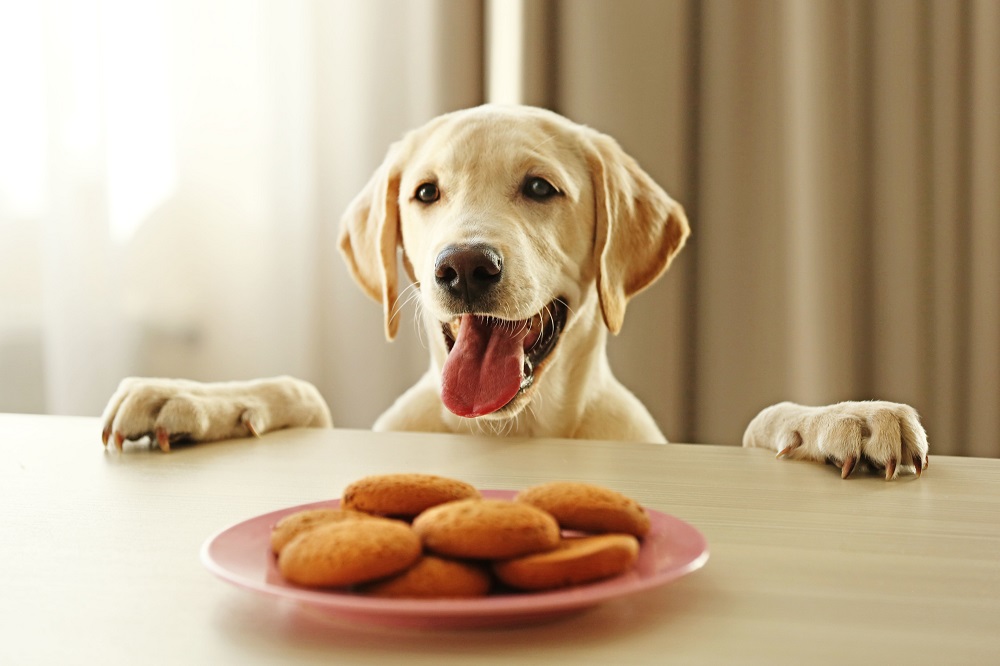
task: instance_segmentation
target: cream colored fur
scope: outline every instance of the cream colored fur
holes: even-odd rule
[[[606,333],[620,330],[629,299],[661,276],[690,233],[684,211],[611,138],[550,112],[534,108],[485,106],[440,116],[392,145],[383,163],[343,215],[340,246],[348,266],[360,287],[383,307],[386,337],[393,339],[400,324],[400,259],[417,294],[418,312],[431,350],[428,372],[376,421],[375,430],[409,430],[658,442],[666,440],[643,404],[614,377],[605,354]],[[471,419],[453,415],[441,401],[441,370],[448,353],[441,326],[458,315],[435,281],[435,258],[446,247],[462,244],[490,244],[504,256],[503,277],[493,311],[478,313],[513,321],[530,319],[558,297],[569,304],[569,319],[535,383],[494,414]],[[290,426],[331,426],[329,411],[314,386],[286,377],[250,382],[199,384],[182,380],[128,378],[123,381],[104,413],[104,441],[154,437],[164,448],[178,438],[201,440],[244,436]],[[847,403],[815,409],[784,403],[764,410],[748,427],[743,445],[770,448],[790,457],[837,461],[848,474],[858,461],[869,460],[893,477],[899,468],[923,469],[928,445],[915,410],[891,403]],[[543,177],[561,194],[543,202],[528,199],[518,190],[527,177]],[[429,206],[417,200],[414,193],[425,182],[441,183],[441,198]]]

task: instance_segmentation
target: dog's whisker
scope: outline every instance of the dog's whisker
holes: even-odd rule
[[[401,293],[397,299],[394,307],[397,314],[401,311],[414,300],[415,292],[411,285],[408,285]]]
[[[421,324],[423,312],[423,303],[420,297],[419,285],[411,284],[403,291],[406,295],[406,299],[402,306],[405,307],[412,303],[414,307],[414,315],[412,319],[418,340],[424,349],[428,348],[427,342],[424,338],[424,328]]]
[[[390,321],[394,320],[398,316],[399,316],[408,304],[414,297],[414,283],[406,286],[401,293],[397,297],[390,308]]]
[[[554,300],[563,306],[570,314],[575,316],[576,314],[575,310],[564,300],[562,298],[558,298]]]
[[[394,302],[390,306],[389,310],[390,314],[389,321],[393,321],[400,313],[401,315],[402,310],[405,305],[405,301],[400,305],[400,301],[403,297],[406,292],[405,288],[404,291],[398,295]]]
[[[517,434],[521,429],[521,413],[519,413],[503,419],[487,419],[479,418],[473,419],[470,425],[470,431],[476,434],[495,437],[506,437]],[[536,415],[533,409],[529,405],[528,413],[535,417]]]
[[[547,143],[548,143],[556,139],[555,135],[549,135],[548,137],[540,142],[534,146],[532,150],[536,150]]]
[[[554,329],[554,315],[548,303],[543,310],[542,313],[540,325],[540,333],[537,339],[535,340],[534,345],[536,345],[545,338],[547,327],[552,326]]]
[[[526,410],[528,414],[532,417],[532,420],[537,420],[538,416],[538,411],[536,411],[536,407],[540,409],[542,405],[543,400],[541,395],[536,395],[534,400],[526,406]]]
[[[412,303],[414,306],[414,315],[413,320],[416,333],[418,339],[423,348],[427,349],[427,345],[423,335],[423,326],[420,325],[423,304],[420,296],[419,285],[415,283],[411,283],[405,287],[397,298],[393,308],[393,312],[392,319],[399,315]]]
[[[515,417],[507,419],[502,422],[502,432],[500,436],[508,436],[514,433],[517,420],[516,414]]]
[[[424,326],[422,325],[423,315],[423,309],[421,300],[418,298],[415,299],[415,309],[413,319],[413,324],[418,341],[425,350],[429,349],[428,342],[424,336]]]

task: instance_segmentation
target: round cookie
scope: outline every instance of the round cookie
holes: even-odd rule
[[[401,598],[468,598],[485,596],[489,591],[492,581],[490,574],[480,566],[470,563],[426,555],[414,565],[402,573],[390,578],[372,583],[364,587],[363,592],[378,597]]]
[[[305,586],[336,587],[354,585],[397,574],[413,565],[421,557],[421,546],[419,538],[407,524],[400,521],[373,518],[366,520],[349,520],[318,525],[298,535],[282,549],[278,557],[278,566],[283,576],[290,582]]]
[[[370,519],[374,517],[364,513],[354,511],[330,508],[319,508],[300,511],[284,517],[276,523],[271,532],[271,545],[273,552],[280,553],[283,547],[298,535],[321,524],[337,522],[348,520]]]
[[[413,518],[430,507],[454,500],[480,497],[479,491],[472,485],[462,481],[429,474],[401,473],[365,477],[349,485],[344,491],[342,499],[343,508],[380,515],[407,518]]]
[[[467,499],[445,503],[426,510],[413,521],[413,528],[427,549],[445,556],[476,559],[505,559],[555,548],[559,543],[560,533],[558,524],[554,518],[544,511],[528,504],[496,499]]]
[[[639,550],[638,540],[630,534],[604,534],[600,535],[564,539],[556,550],[495,563],[494,572],[500,580],[509,586],[524,590],[538,591],[586,583],[611,577],[627,571],[637,559]]]
[[[635,501],[616,491],[597,485],[579,482],[557,481],[534,486],[526,489],[517,494],[515,501],[524,502],[542,509],[553,515],[563,529],[576,530],[594,533],[627,533],[641,538],[650,531],[650,520],[644,509]]]

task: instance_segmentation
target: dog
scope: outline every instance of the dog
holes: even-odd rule
[[[430,352],[430,369],[377,420],[373,429],[651,442],[667,441],[643,404],[613,376],[605,351],[607,335],[620,330],[629,300],[657,280],[684,246],[691,230],[683,209],[611,137],[541,108],[486,105],[438,116],[391,146],[382,164],[347,209],[341,221],[340,248],[350,272],[363,291],[382,306],[386,338],[393,339],[398,331],[400,296],[415,300]],[[333,427],[329,409],[314,385],[289,377],[219,383],[133,377],[124,379],[103,413],[103,443],[149,438],[166,451],[177,440],[201,441],[243,437],[286,427]],[[919,476],[927,463],[928,439],[914,408],[890,402],[846,402],[819,408],[783,403],[766,408],[747,427],[742,445],[773,449],[779,457],[835,462],[846,479],[860,463],[882,470],[888,480],[908,468]],[[400,293],[400,264],[411,284]]]

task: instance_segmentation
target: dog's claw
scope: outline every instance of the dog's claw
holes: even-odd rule
[[[111,427],[107,427],[102,430],[102,442],[105,448],[106,448],[109,442],[111,434]]]
[[[885,479],[888,481],[892,480],[895,476],[897,464],[897,460],[893,457],[888,460],[886,467]]]
[[[918,454],[914,454],[912,457],[915,473],[918,478],[921,476],[923,469],[923,462],[921,456]]]
[[[114,434],[114,439],[115,445],[118,451],[122,452],[125,438],[121,432],[117,431]]]
[[[261,436],[254,424],[251,412],[249,410],[242,413],[241,420],[244,425],[252,436],[259,439]]]
[[[170,438],[168,433],[164,427],[158,427],[155,432],[156,441],[161,451],[165,453],[170,452]]]
[[[844,461],[841,469],[842,473],[842,479],[847,479],[855,469],[857,462],[857,457],[853,456],[847,456]]]
[[[792,442],[778,452],[776,456],[779,459],[787,457],[798,448],[802,445],[803,441],[800,433],[797,431],[792,434]]]

